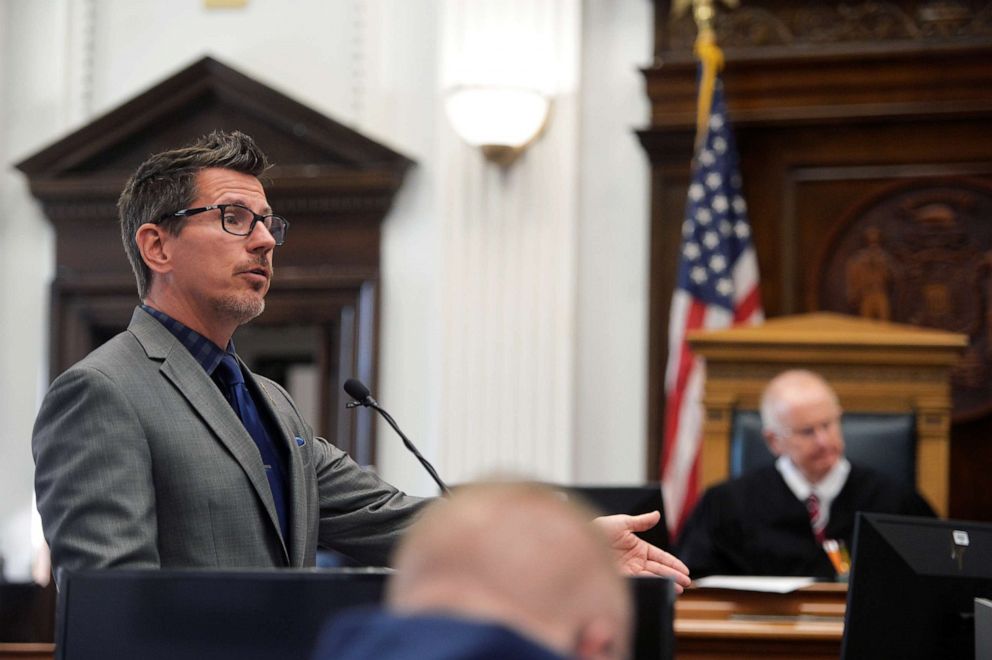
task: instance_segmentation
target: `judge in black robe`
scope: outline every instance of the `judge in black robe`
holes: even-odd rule
[[[843,542],[850,550],[857,511],[913,515],[933,515],[932,508],[908,487],[902,487],[871,470],[850,464],[844,456],[845,445],[840,422],[842,411],[837,393],[822,376],[809,370],[795,369],[780,373],[769,382],[761,396],[762,432],[771,453],[778,457],[774,465],[752,471],[708,490],[692,513],[680,536],[678,553],[695,578],[710,574],[810,576],[832,578],[837,574],[823,547],[825,538]]]
[[[805,504],[797,498],[773,464],[717,485],[707,490],[691,514],[680,536],[677,554],[689,568],[693,578],[714,574],[807,576],[834,578],[836,573],[827,555],[815,538]],[[843,541],[848,549],[852,548],[855,513],[859,511],[924,516],[935,516],[933,510],[921,496],[870,469],[852,464],[850,472],[842,488],[830,506],[829,521],[825,530],[825,538]]]

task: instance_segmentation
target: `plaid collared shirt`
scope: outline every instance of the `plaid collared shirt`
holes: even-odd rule
[[[162,323],[182,344],[211,377],[226,352],[235,353],[233,340],[229,342],[226,351],[220,348],[211,341],[165,313],[142,303],[141,308]]]

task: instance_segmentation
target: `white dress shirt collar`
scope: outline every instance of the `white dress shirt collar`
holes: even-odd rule
[[[840,492],[845,484],[851,468],[849,461],[843,456],[817,484],[810,484],[793,462],[787,456],[781,455],[776,461],[775,466],[792,492],[801,502],[805,503],[810,494],[815,493],[820,501],[821,515],[824,527],[829,520],[831,504]]]

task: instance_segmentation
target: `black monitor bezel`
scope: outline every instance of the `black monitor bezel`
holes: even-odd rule
[[[979,562],[983,551],[992,558],[992,524],[978,522],[859,512],[856,517],[841,658],[882,657],[919,658],[968,656],[969,642],[973,651],[973,627],[970,639],[966,628],[969,616],[973,619],[973,597],[992,593],[992,561]],[[970,544],[966,552],[971,552],[961,569],[951,568],[954,531],[966,531],[978,544]],[[925,550],[933,559],[924,559],[931,565],[924,571],[915,569],[903,558],[907,551],[913,555]],[[926,549],[935,542],[934,533],[946,539],[946,556]],[[886,529],[904,537],[893,544],[882,532]],[[915,534],[918,546],[909,545]]]

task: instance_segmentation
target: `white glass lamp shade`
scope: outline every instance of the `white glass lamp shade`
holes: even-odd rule
[[[549,100],[537,91],[525,88],[505,87],[464,86],[452,89],[446,97],[446,111],[455,131],[466,143],[480,148],[488,158],[505,165],[518,156],[539,134],[546,122],[549,110]]]

